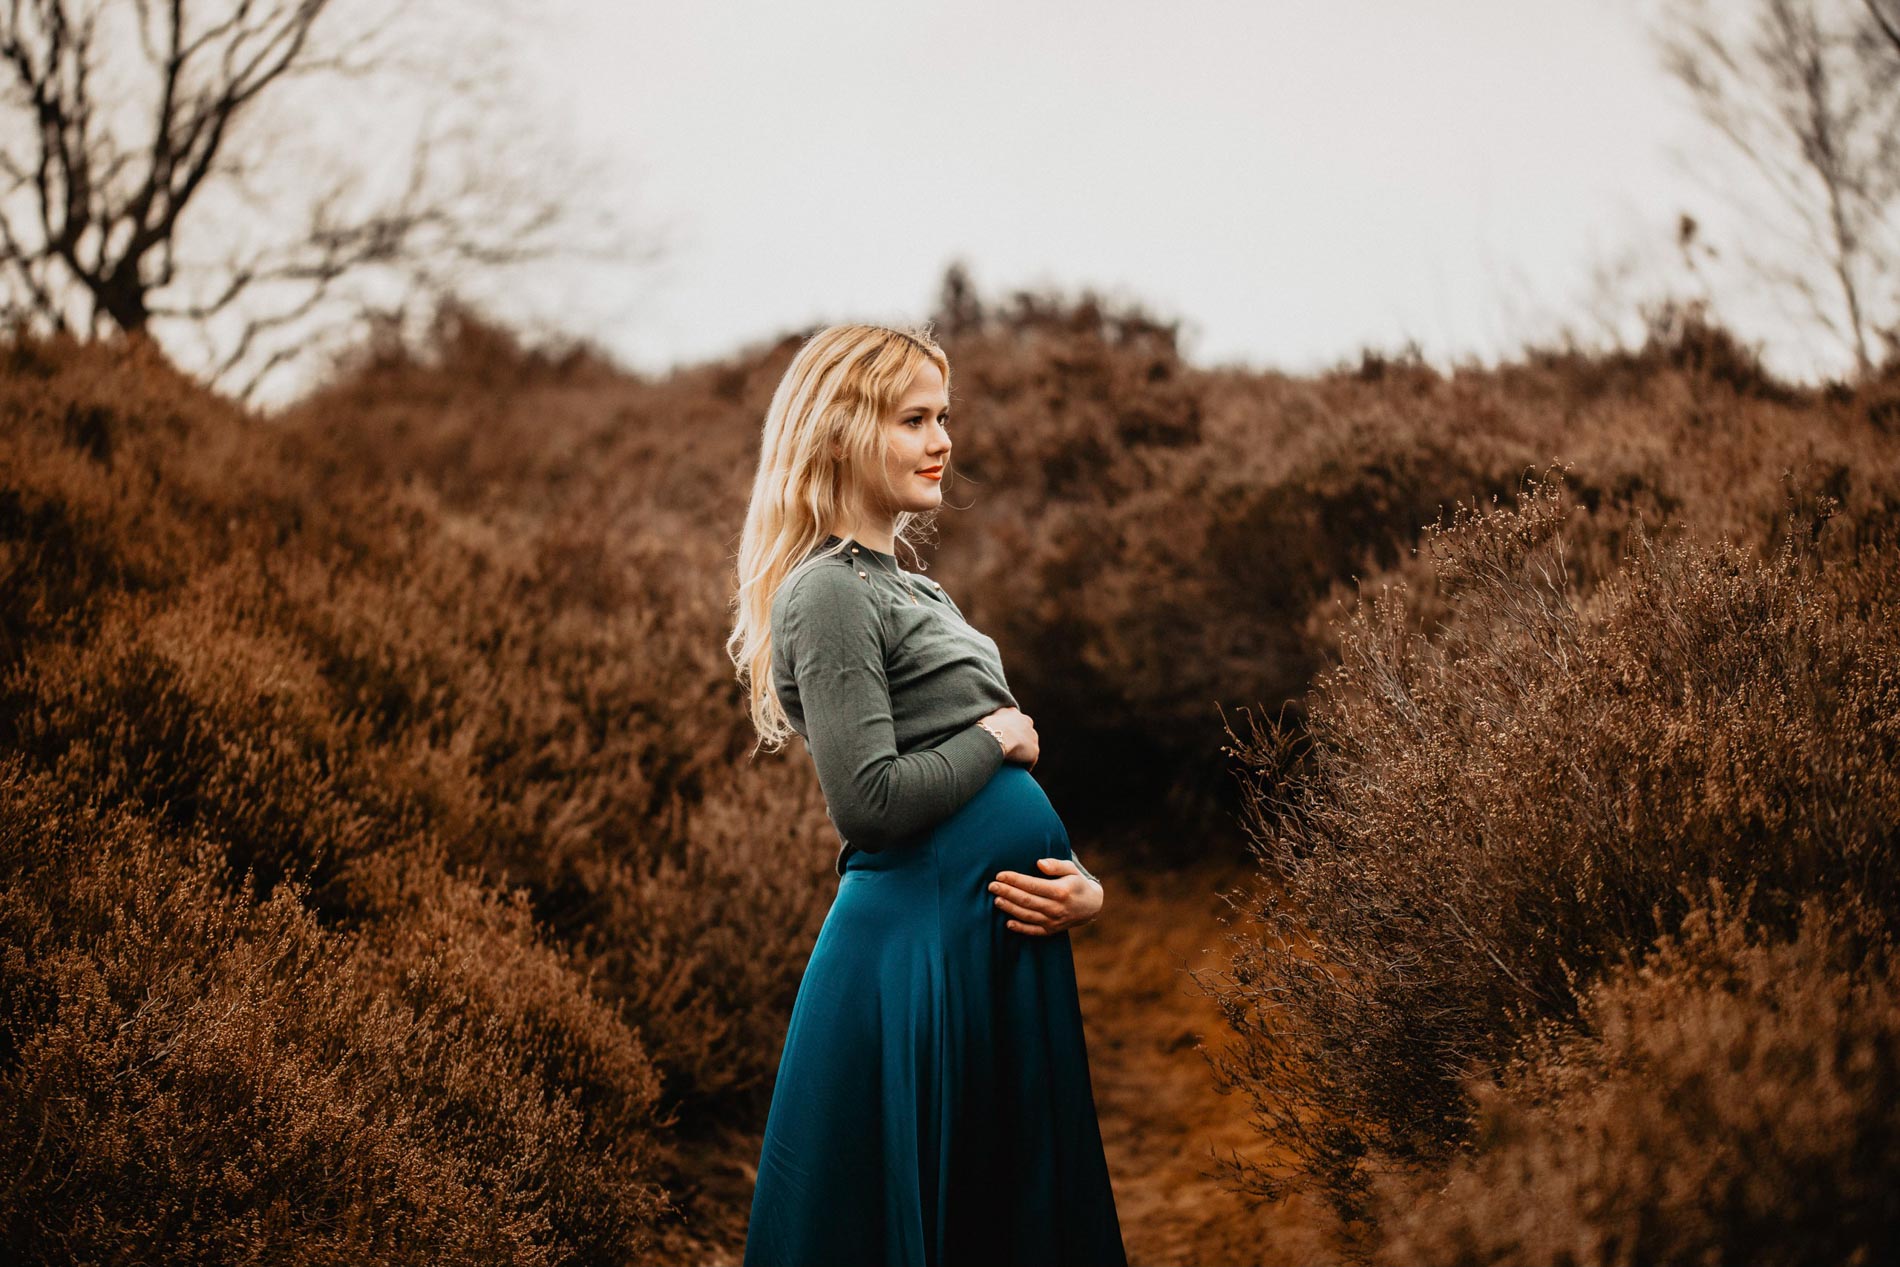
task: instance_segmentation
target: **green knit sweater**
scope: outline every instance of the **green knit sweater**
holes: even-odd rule
[[[775,595],[771,610],[773,687],[793,729],[805,739],[842,845],[834,867],[841,877],[851,851],[876,852],[926,832],[956,811],[982,788],[1005,760],[1000,742],[976,722],[1002,706],[1016,706],[995,642],[969,624],[948,594],[931,579],[902,568],[894,556],[832,534],[796,566]]]

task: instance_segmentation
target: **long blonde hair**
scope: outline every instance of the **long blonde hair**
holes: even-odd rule
[[[793,732],[772,687],[770,611],[774,597],[792,570],[833,530],[862,518],[877,504],[894,504],[882,422],[899,404],[914,375],[926,364],[935,364],[949,389],[950,363],[926,325],[904,329],[848,323],[820,330],[804,343],[779,382],[764,419],[759,462],[740,544],[734,626],[725,647],[748,694],[750,713],[762,747],[776,751]],[[920,515],[899,511],[894,518],[895,537],[916,552],[904,531]]]

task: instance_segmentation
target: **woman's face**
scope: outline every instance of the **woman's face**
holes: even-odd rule
[[[922,512],[936,509],[942,501],[940,482],[952,444],[947,430],[949,403],[943,376],[934,363],[924,362],[884,423],[890,480],[898,498],[892,512]]]

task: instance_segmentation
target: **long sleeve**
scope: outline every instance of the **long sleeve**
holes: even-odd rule
[[[1071,845],[1071,858],[1080,873],[1099,884],[1100,880],[1086,866],[1075,852]],[[947,591],[940,591],[943,597],[960,619],[965,619],[961,610]]]
[[[898,754],[887,675],[883,626],[870,585],[849,568],[814,567],[794,579],[785,609],[785,638],[806,726],[806,738],[831,818],[847,844],[864,852],[877,852],[948,817],[974,796],[1005,761],[995,737],[974,722],[933,748]]]

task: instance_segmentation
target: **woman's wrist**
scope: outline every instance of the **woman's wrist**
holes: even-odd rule
[[[995,739],[1006,757],[1008,753],[1008,744],[998,727],[987,719],[979,719],[976,724]]]

